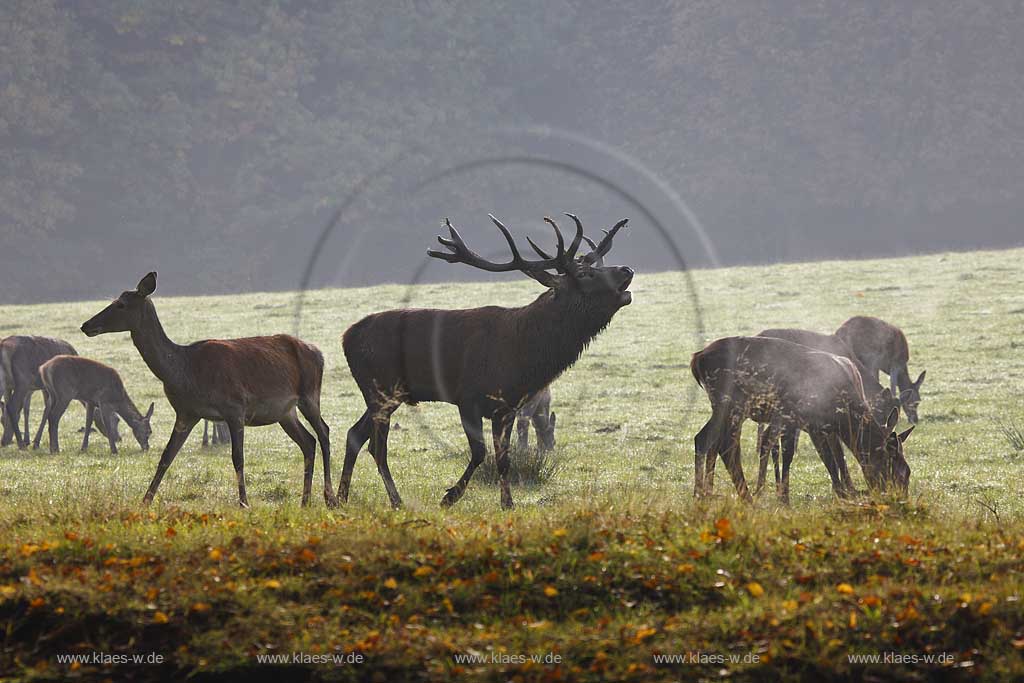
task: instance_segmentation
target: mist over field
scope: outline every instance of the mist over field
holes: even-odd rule
[[[342,204],[347,208],[312,273],[313,286],[408,282],[444,215],[497,248],[484,216],[491,211],[518,229],[543,234],[542,215],[575,210],[593,231],[630,215],[632,233],[615,255],[644,272],[679,268],[651,223],[652,217],[673,233],[689,266],[912,254],[1021,244],[1024,151],[1024,12],[1015,0],[925,0],[887,5],[831,2],[663,2],[637,7],[614,2],[349,2],[285,1],[272,3],[13,0],[0,7],[0,299],[12,303],[107,297],[149,269],[159,269],[167,292],[183,294],[289,289],[299,286],[318,236]],[[706,243],[654,180],[677,192],[706,230]],[[426,279],[475,278],[463,269],[434,268]]]

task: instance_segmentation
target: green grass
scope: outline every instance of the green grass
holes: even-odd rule
[[[552,389],[559,430],[550,470],[513,489],[517,510],[500,512],[498,487],[480,476],[455,508],[443,512],[437,503],[466,466],[468,451],[455,407],[438,404],[400,408],[391,434],[390,465],[407,509],[392,513],[371,457],[364,451],[357,465],[350,503],[339,511],[300,508],[302,458],[279,427],[248,429],[246,466],[251,510],[240,512],[228,448],[201,449],[198,429],[180,453],[149,510],[139,505],[174,418],[161,390],[124,333],[85,339],[77,327],[107,302],[0,307],[0,334],[47,333],[71,340],[80,353],[117,366],[137,405],[157,401],[151,452],[141,453],[127,429],[117,457],[96,437],[86,455],[78,452],[83,413],[76,404],[63,419],[60,454],[0,450],[0,677],[57,679],[69,674],[158,679],[169,666],[179,675],[218,672],[267,676],[280,670],[257,662],[257,653],[359,652],[364,663],[293,665],[311,677],[360,680],[471,677],[482,679],[707,679],[820,678],[825,675],[915,680],[934,674],[998,679],[1023,672],[1024,612],[1020,607],[1024,545],[1020,482],[1024,463],[999,426],[1020,423],[1024,407],[1024,293],[1017,278],[1022,250],[852,262],[832,262],[695,271],[691,282],[680,274],[637,275],[633,301]],[[806,438],[793,464],[791,510],[764,494],[751,509],[738,504],[721,467],[714,501],[697,506],[692,500],[692,437],[710,414],[707,401],[688,373],[689,356],[711,339],[789,325],[829,332],[853,314],[874,314],[902,326],[911,344],[911,372],[927,369],[919,427],[906,445],[912,476],[909,500],[867,500],[842,505],[831,498],[828,476]],[[333,430],[335,483],[346,431],[363,408],[339,346],[343,329],[365,314],[400,304],[446,306],[526,303],[539,293],[536,283],[525,282],[311,291],[306,295],[299,335],[321,347],[327,360],[323,412]],[[166,299],[157,292],[155,302],[169,335],[177,341],[294,331],[295,294]],[[851,665],[847,653],[955,653],[955,666]],[[161,653],[166,667],[122,665],[67,667],[57,653]],[[460,654],[559,654],[562,664],[464,664],[454,658]],[[657,665],[654,653],[699,653],[711,656],[756,653],[760,662]],[[756,476],[752,424],[744,434],[746,476]],[[32,423],[42,411],[38,393]]]

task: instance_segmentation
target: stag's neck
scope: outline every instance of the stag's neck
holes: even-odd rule
[[[577,361],[592,340],[608,325],[614,313],[587,308],[584,301],[570,296],[557,297],[549,290],[532,303],[520,310],[519,326],[523,347],[530,350],[529,357],[540,386],[545,386]]]
[[[155,375],[166,384],[176,384],[180,381],[185,362],[185,351],[183,347],[172,342],[165,333],[152,302],[147,300],[144,307],[140,324],[131,334],[132,340],[146,364]],[[138,410],[132,405],[133,411],[137,414]]]

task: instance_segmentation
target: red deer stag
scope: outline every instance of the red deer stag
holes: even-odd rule
[[[0,340],[0,384],[3,388],[4,406],[3,434],[0,438],[0,445],[8,445],[14,440],[22,450],[29,445],[29,416],[32,392],[44,389],[39,372],[40,366],[57,355],[77,355],[76,350],[66,341],[52,337],[15,335]],[[40,424],[33,441],[33,447],[38,450],[46,418]],[[97,419],[97,427],[104,436],[108,434],[102,419]],[[19,413],[24,418],[24,434],[18,429]],[[117,437],[116,425],[111,431],[115,440]],[[94,408],[86,404],[87,412]]]
[[[872,409],[872,414],[877,422],[884,424],[893,409],[898,409],[900,405],[889,390],[882,387],[877,380],[877,375],[873,375],[864,369],[849,346],[839,337],[800,329],[769,329],[761,332],[756,336],[783,339],[810,348],[850,359],[856,367],[862,378],[865,394]],[[782,435],[783,440],[791,440],[793,450],[786,449],[783,456],[781,479],[779,468],[779,441],[765,438],[766,432],[763,425],[758,425],[758,438],[759,469],[755,495],[764,487],[769,452],[772,457],[777,488],[783,501],[789,503],[789,470],[797,442],[799,430],[794,427],[790,427],[790,433]],[[837,466],[845,488],[852,490],[845,459],[840,450]]]
[[[58,430],[59,422],[71,401],[78,399],[87,405],[86,422],[81,450],[86,452],[94,414],[94,407],[98,407],[104,423],[108,426],[110,450],[113,455],[118,453],[114,436],[119,415],[127,422],[143,451],[149,450],[149,441],[152,431],[150,423],[155,404],[151,403],[146,413],[142,414],[128,395],[120,376],[114,368],[94,360],[70,355],[59,355],[41,365],[40,372],[46,399],[44,418],[49,424],[49,447],[51,454],[59,451]]]
[[[747,418],[768,426],[769,439],[793,426],[808,432],[831,477],[834,491],[842,497],[847,492],[839,477],[838,464],[843,442],[854,452],[870,487],[883,489],[891,482],[904,491],[909,483],[910,470],[903,456],[902,445],[912,429],[898,436],[893,433],[899,412],[893,410],[882,426],[872,416],[856,366],[847,358],[809,348],[784,340],[765,337],[731,337],[717,340],[692,356],[691,371],[698,384],[706,391],[712,406],[712,416],[695,437],[695,497],[710,494],[710,476],[717,454],[722,456],[738,493],[745,501],[751,499],[743,474],[740,456],[740,436],[743,423]]]
[[[611,249],[613,238],[627,221],[619,221],[590,253],[577,258],[584,230],[578,218],[570,214],[577,231],[568,248],[555,221],[545,218],[556,234],[557,249],[553,257],[526,238],[541,260],[524,260],[508,230],[494,216],[489,216],[509,245],[512,257],[508,263],[492,263],[470,249],[446,219],[451,238],[437,237],[449,252],[429,250],[428,255],[452,263],[461,263],[489,272],[520,271],[548,289],[529,305],[516,308],[488,307],[459,310],[395,310],[372,314],[353,324],[344,334],[343,347],[351,371],[368,407],[348,433],[346,453],[339,489],[339,499],[347,501],[352,473],[358,452],[367,441],[393,508],[402,504],[388,467],[387,448],[390,416],[403,403],[438,401],[457,404],[472,456],[463,476],[445,493],[441,505],[450,506],[461,498],[474,472],[485,458],[482,418],[490,418],[503,508],[513,507],[508,478],[508,446],[516,414],[526,399],[547,386],[578,359],[591,340],[607,326],[617,311],[632,301],[628,288],[634,274],[632,268],[598,266],[599,260]]]
[[[538,451],[551,451],[555,445],[556,414],[550,411],[551,394],[549,388],[546,387],[528,399],[518,411],[516,427],[517,431],[517,447],[521,452],[529,447],[529,436],[531,423],[534,428],[538,442]]]
[[[148,505],[155,495],[162,478],[199,419],[221,420],[227,423],[231,437],[233,462],[241,507],[248,507],[244,474],[244,427],[278,423],[302,451],[304,458],[304,484],[302,504],[308,506],[314,466],[316,440],[300,423],[295,408],[307,419],[319,438],[324,469],[324,496],[329,508],[337,505],[331,485],[329,431],[319,411],[324,357],[316,347],[289,335],[200,341],[184,346],[175,344],[165,334],[150,296],[156,290],[157,274],[152,272],[142,278],[135,290],[125,291],[107,307],[82,325],[82,331],[88,336],[127,331],[143,359],[155,376],[163,382],[165,393],[176,415],[175,424],[143,502]]]
[[[918,421],[917,409],[921,399],[920,390],[927,371],[922,371],[916,381],[911,380],[907,366],[909,359],[909,347],[904,333],[897,327],[878,318],[855,315],[842,324],[834,334],[849,346],[863,366],[877,381],[879,371],[889,374],[891,393],[898,397],[909,422],[915,425]]]

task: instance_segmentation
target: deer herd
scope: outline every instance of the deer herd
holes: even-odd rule
[[[339,487],[332,488],[330,431],[320,411],[325,358],[318,348],[291,335],[206,340],[180,346],[167,336],[152,300],[158,278],[154,271],[80,326],[87,337],[127,331],[144,362],[159,380],[176,419],[143,502],[151,503],[167,470],[197,423],[205,419],[203,444],[212,423],[214,443],[230,441],[240,505],[248,507],[244,470],[245,428],[277,423],[302,451],[304,462],[302,505],[309,504],[318,443],[321,453],[326,506],[347,502],[357,456],[366,442],[393,508],[403,504],[388,464],[388,439],[392,414],[403,404],[443,402],[457,406],[470,451],[468,467],[440,500],[447,507],[460,500],[486,453],[483,419],[489,419],[503,508],[513,507],[509,476],[511,432],[516,425],[520,447],[526,446],[533,425],[539,449],[553,449],[556,417],[551,410],[550,384],[575,362],[621,308],[631,303],[632,268],[603,263],[626,219],[617,223],[595,244],[575,215],[566,214],[576,228],[568,244],[556,221],[545,217],[557,240],[553,254],[526,238],[537,259],[524,257],[508,229],[494,216],[488,216],[507,242],[511,259],[502,263],[487,260],[470,248],[447,219],[448,237],[437,237],[444,250],[427,250],[430,257],[491,272],[519,271],[546,289],[530,304],[515,308],[491,306],[469,309],[401,309],[373,313],[350,326],[341,338],[345,356],[366,408],[348,431]],[[694,493],[698,498],[711,494],[716,462],[720,455],[740,498],[752,500],[739,458],[741,429],[748,418],[758,424],[759,473],[755,493],[763,490],[769,457],[773,458],[778,496],[788,504],[790,467],[800,431],[806,431],[826,468],[837,497],[854,495],[843,447],[852,453],[871,489],[906,491],[911,473],[902,446],[917,422],[923,373],[913,381],[907,367],[910,351],[901,330],[877,318],[858,316],[845,321],[832,335],[797,329],[769,329],[755,336],[720,338],[692,356],[691,372],[711,403],[711,417],[695,437]],[[116,369],[81,356],[65,341],[48,337],[12,336],[0,341],[0,392],[3,420],[2,445],[28,446],[30,395],[42,390],[45,410],[32,445],[38,449],[45,424],[52,454],[58,451],[58,423],[72,400],[81,402],[87,410],[82,449],[87,449],[93,422],[116,454],[120,422],[125,420],[142,450],[148,450],[154,403],[143,413],[130,398]],[[912,426],[900,434],[895,433],[901,408]],[[880,385],[879,372],[889,375],[889,387]]]

